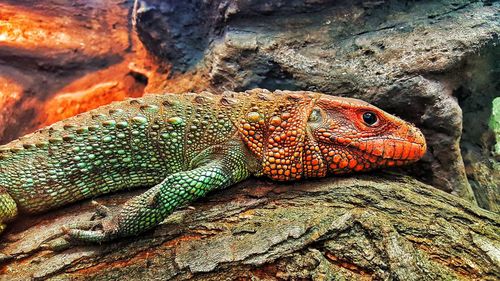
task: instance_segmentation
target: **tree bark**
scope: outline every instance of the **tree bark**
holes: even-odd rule
[[[469,203],[407,177],[382,173],[377,176],[365,175],[355,178],[335,178],[287,184],[276,184],[264,180],[252,179],[226,190],[215,193],[187,208],[177,211],[157,228],[140,236],[100,245],[74,246],[58,252],[40,249],[42,241],[59,232],[62,225],[88,220],[93,212],[91,203],[85,202],[32,218],[26,217],[12,225],[3,239],[4,262],[1,269],[3,280],[139,280],[419,280],[496,280],[500,274],[500,221],[498,215],[475,207]],[[139,192],[130,192],[105,197],[97,201],[116,209],[126,200]]]

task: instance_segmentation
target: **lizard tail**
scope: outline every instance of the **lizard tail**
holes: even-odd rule
[[[0,235],[6,227],[6,223],[10,221],[16,217],[18,211],[16,202],[14,200],[10,195],[6,189],[5,176],[3,173],[1,163],[0,164]],[[2,159],[0,156],[0,161],[0,163]],[[2,157],[1,152],[0,151],[0,155]]]
[[[5,189],[0,184],[0,233],[2,233],[6,226],[6,222],[7,222],[15,218],[17,214],[17,206],[14,200]]]

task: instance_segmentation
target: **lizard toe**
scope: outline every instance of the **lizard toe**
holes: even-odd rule
[[[116,237],[112,231],[98,230],[88,230],[74,229],[70,229],[67,234],[71,240],[84,243],[100,243],[105,242],[111,240]]]
[[[40,249],[45,250],[50,250],[56,252],[60,252],[65,250],[71,247],[71,245],[72,245],[67,236],[65,232],[65,235],[58,237],[54,239],[43,242],[40,246]]]
[[[106,218],[100,219],[79,223],[70,228],[67,229],[65,233],[69,239],[75,241],[83,243],[99,243],[111,240],[115,237],[116,229],[115,224],[111,216],[108,215]]]

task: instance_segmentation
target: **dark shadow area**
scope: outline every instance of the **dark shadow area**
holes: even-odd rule
[[[500,196],[500,164],[492,155],[495,138],[494,133],[488,125],[492,111],[492,103],[493,99],[500,96],[500,49],[499,42],[495,42],[469,58],[464,65],[461,84],[454,92],[454,96],[458,99],[463,115],[463,130],[460,144],[468,179],[480,207],[494,211],[499,212]]]

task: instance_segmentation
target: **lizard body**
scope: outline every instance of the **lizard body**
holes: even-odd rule
[[[416,127],[369,104],[359,100],[329,96],[313,92],[269,91],[256,89],[242,93],[226,92],[217,96],[209,93],[173,95],[147,95],[142,98],[113,103],[59,122],[0,147],[0,233],[18,213],[39,213],[73,202],[120,190],[143,186],[152,186],[149,190],[126,203],[118,215],[102,221],[99,229],[90,230],[72,229],[67,232],[70,236],[83,241],[100,242],[120,237],[136,235],[157,225],[178,206],[192,201],[213,190],[223,188],[243,180],[252,175],[263,175],[279,181],[295,180],[405,164],[416,161],[426,152],[425,138]]]

